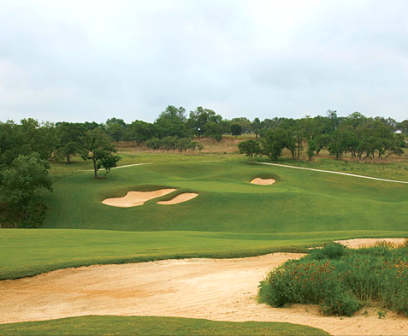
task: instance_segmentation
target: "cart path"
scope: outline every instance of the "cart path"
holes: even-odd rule
[[[328,173],[342,175],[354,177],[367,179],[380,181],[387,182],[399,183],[408,184],[408,181],[403,181],[387,179],[378,178],[361,175],[354,174],[341,172],[331,171],[312,168],[303,167],[286,165],[271,163],[261,162],[257,162],[257,164],[259,164],[275,166],[287,168],[297,169],[313,171]]]

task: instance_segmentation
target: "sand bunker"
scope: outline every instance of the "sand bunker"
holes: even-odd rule
[[[139,206],[143,205],[146,201],[159,197],[166,195],[177,190],[178,189],[161,189],[161,190],[145,192],[137,191],[132,191],[128,192],[126,196],[122,197],[114,198],[109,198],[102,201],[102,203],[107,205],[119,207],[130,207]]]
[[[198,196],[198,194],[196,193],[183,193],[178,195],[172,199],[168,201],[164,201],[158,202],[158,204],[163,205],[170,205],[182,203],[190,200]]]
[[[364,239],[358,238],[360,239],[353,239],[341,241],[335,241],[342,244],[347,247],[355,249],[374,246],[377,242],[386,242],[391,244],[395,246],[396,247],[403,244],[406,240],[405,238],[362,238]]]
[[[93,266],[60,270],[25,279],[0,281],[0,323],[7,323],[53,319],[73,316],[102,315],[166,316],[196,318],[223,321],[257,321],[286,322],[307,325],[325,330],[333,335],[408,335],[407,318],[387,311],[386,319],[378,319],[377,313],[370,308],[368,316],[359,313],[352,317],[329,317],[319,315],[317,306],[294,305],[289,308],[273,308],[265,304],[257,304],[258,283],[273,269],[289,259],[298,259],[304,254],[284,253],[275,253],[258,257],[231,259],[194,259],[168,260],[131,264]]]
[[[256,178],[251,181],[252,184],[261,185],[271,185],[275,183],[276,181],[273,179],[268,179]]]

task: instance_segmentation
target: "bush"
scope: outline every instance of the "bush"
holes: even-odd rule
[[[325,259],[335,259],[339,258],[345,254],[346,248],[341,244],[333,242],[331,242],[327,244],[321,249],[316,249],[312,251],[311,256],[314,259],[320,260]]]
[[[392,248],[383,244],[373,248],[367,248],[356,250],[349,250],[339,244],[329,243],[322,249],[313,250],[311,254],[297,261],[291,260],[270,273],[267,279],[261,283],[260,293],[261,300],[275,307],[281,307],[287,304],[295,303],[308,304],[319,304],[321,313],[331,315],[343,315],[350,316],[365,304],[381,304],[383,308],[387,308],[408,316],[408,257],[406,245],[398,248]]]

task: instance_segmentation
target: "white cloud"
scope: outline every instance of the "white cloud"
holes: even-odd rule
[[[406,89],[408,82],[408,26],[405,19],[408,3],[403,0],[395,0],[391,3],[375,0],[307,0],[274,1],[270,0],[229,0],[221,1],[209,0],[99,1],[60,0],[14,1],[0,0],[0,114],[3,119],[33,117],[41,120],[102,121],[114,116],[130,121],[137,119],[152,121],[171,103],[192,110],[199,105],[206,106],[229,118],[240,116],[267,118],[278,116],[298,117],[308,114],[324,114],[327,109],[336,109],[344,116],[358,109],[366,115],[387,115],[401,120],[406,118]]]

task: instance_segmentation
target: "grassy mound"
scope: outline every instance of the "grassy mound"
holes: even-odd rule
[[[161,317],[131,317],[109,316],[88,316],[86,317],[67,318],[55,320],[36,322],[30,322],[0,325],[0,335],[17,336],[52,336],[57,335],[82,336],[107,335],[111,336],[134,335],[152,336],[161,335],[175,336],[180,335],[195,335],[244,336],[249,335],[260,336],[297,335],[301,336],[314,335],[318,336],[329,335],[329,334],[321,330],[314,328],[286,323],[256,322],[220,322],[196,319]]]
[[[406,244],[398,248],[393,248],[386,244],[380,244],[375,247],[352,250],[348,249],[337,243],[329,243],[322,249],[314,250],[311,254],[300,260],[291,260],[272,272],[267,279],[261,284],[260,295],[263,301],[275,307],[281,307],[289,303],[319,304],[321,312],[328,315],[345,315],[349,316],[366,304],[375,305],[408,315],[408,245]]]

